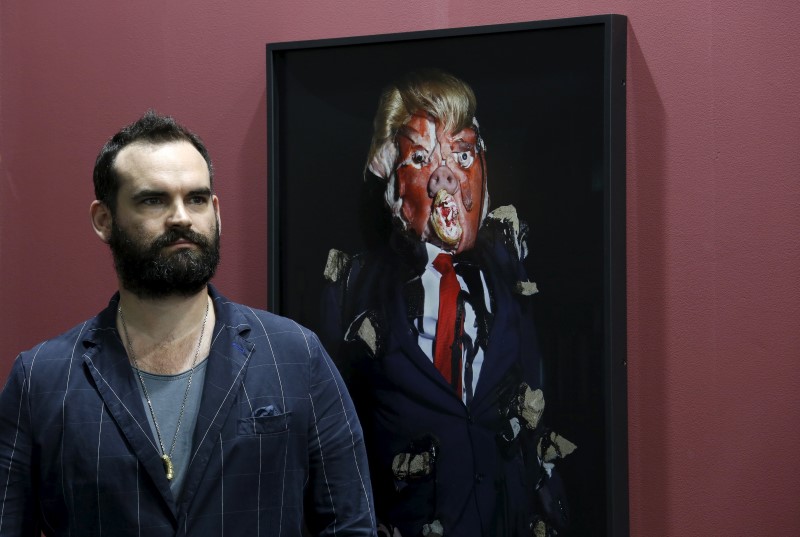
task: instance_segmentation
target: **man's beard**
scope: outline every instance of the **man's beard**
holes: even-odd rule
[[[116,222],[112,222],[112,227],[109,242],[116,270],[123,287],[140,298],[161,298],[173,295],[184,296],[191,296],[201,291],[214,275],[219,262],[219,231],[218,222],[214,227],[212,239],[186,228],[173,228],[146,245],[119,227]],[[187,240],[197,245],[196,249],[182,248],[172,252],[163,252],[164,248],[181,239]]]

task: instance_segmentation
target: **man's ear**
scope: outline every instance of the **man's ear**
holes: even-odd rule
[[[221,221],[220,212],[219,201],[216,195],[212,195],[212,203],[216,217],[218,229],[218,232],[221,236]]]
[[[394,169],[399,153],[393,141],[387,141],[377,151],[368,165],[369,171],[382,179],[386,180],[394,173]]]
[[[90,206],[90,215],[93,228],[98,237],[104,242],[108,243],[110,238],[113,218],[110,210],[105,203],[95,199]]]

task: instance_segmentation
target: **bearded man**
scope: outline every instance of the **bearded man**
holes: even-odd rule
[[[21,536],[142,536],[299,535],[304,524],[316,535],[373,536],[375,529],[370,485],[360,425],[343,382],[315,335],[290,320],[230,302],[209,284],[219,261],[220,203],[212,188],[213,171],[206,147],[197,136],[169,118],[150,112],[112,137],[101,150],[94,169],[95,199],[89,210],[95,234],[111,248],[120,288],[107,307],[97,316],[19,356],[0,398],[0,535]]]
[[[380,533],[393,537],[556,535],[568,526],[567,505],[552,461],[574,450],[573,445],[541,424],[544,396],[541,391],[540,362],[530,303],[536,289],[523,270],[526,228],[510,205],[488,213],[486,148],[475,117],[476,99],[468,84],[439,70],[413,73],[383,92],[374,122],[375,129],[367,163],[366,181],[385,181],[384,201],[393,221],[391,238],[382,246],[353,257],[331,250],[325,273],[329,283],[324,300],[324,338],[345,376],[365,431]]]

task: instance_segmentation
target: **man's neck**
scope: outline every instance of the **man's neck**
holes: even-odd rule
[[[136,366],[144,371],[160,374],[177,374],[187,370],[194,364],[208,355],[215,318],[213,306],[206,288],[192,296],[171,296],[159,298],[142,298],[121,287],[119,304],[120,312],[117,317],[117,327],[130,359]]]

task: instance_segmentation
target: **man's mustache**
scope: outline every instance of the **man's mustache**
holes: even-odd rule
[[[210,246],[209,240],[201,234],[189,229],[179,228],[174,228],[161,235],[161,236],[154,240],[151,246],[151,250],[157,251],[178,241],[183,239],[193,243],[204,249]]]

